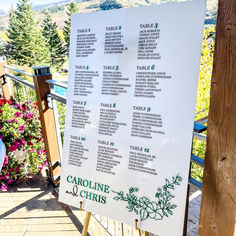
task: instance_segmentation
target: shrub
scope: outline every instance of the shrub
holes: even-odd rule
[[[22,105],[10,101],[0,97],[0,137],[5,145],[6,147],[6,152],[5,161],[2,169],[0,173],[0,190],[6,190],[8,185],[12,184],[18,180],[30,175],[39,173],[46,164],[46,156],[39,115],[38,114],[37,103],[26,103]],[[23,153],[20,160],[16,153],[20,152]]]

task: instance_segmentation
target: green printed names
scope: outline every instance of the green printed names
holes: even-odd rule
[[[159,134],[164,135],[165,133],[163,127],[162,115],[160,114],[151,113],[151,107],[139,106],[133,106],[133,114],[131,132],[131,136],[136,137],[150,139],[152,139],[154,134],[155,135]]]
[[[82,136],[71,135],[70,138],[69,151],[69,155],[68,164],[71,165],[79,167],[81,167],[84,162],[88,160],[88,154],[89,150],[85,146],[87,140],[86,137]]]
[[[130,145],[128,170],[131,170],[139,172],[141,172],[152,175],[157,175],[157,173],[156,168],[152,167],[153,166],[157,167],[152,163],[156,160],[156,156],[152,154],[150,148],[131,145]]]

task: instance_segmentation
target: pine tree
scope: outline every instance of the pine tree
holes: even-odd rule
[[[57,26],[55,22],[52,22],[52,19],[48,11],[46,11],[44,20],[43,21],[43,27],[42,25],[43,30],[42,33],[48,46],[50,54],[51,62],[51,66],[52,66],[59,70],[63,65],[65,62],[66,50],[64,46],[63,47],[63,42],[60,37],[58,33]]]
[[[116,2],[116,0],[106,0],[106,1],[100,4],[100,9],[102,10],[106,10],[117,9],[122,8],[122,5]]]
[[[0,56],[5,56],[5,50],[6,52],[5,48],[5,46],[6,48],[5,43],[1,37],[0,39]]]
[[[20,65],[24,65],[33,66],[39,64],[44,64],[48,62],[49,56],[49,52],[44,41],[42,34],[37,25],[34,18],[34,13],[32,10],[32,6],[28,0],[20,0],[15,11],[13,10],[11,11],[9,19],[9,27],[8,32],[10,52],[10,57],[12,60]]]
[[[76,2],[72,2],[72,4],[71,2],[68,8],[67,14],[68,18],[65,22],[65,24],[64,29],[63,29],[66,46],[66,51],[68,56],[69,54],[70,37],[71,18],[73,13],[74,14],[78,12],[78,11],[77,3]]]

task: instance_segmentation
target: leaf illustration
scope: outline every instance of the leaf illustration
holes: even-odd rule
[[[177,207],[177,205],[171,203],[171,199],[175,198],[175,197],[171,192],[171,190],[175,190],[175,186],[180,185],[181,180],[182,182],[182,177],[179,175],[175,176],[177,177],[172,177],[172,182],[165,178],[165,185],[162,186],[162,188],[157,188],[157,192],[155,195],[157,201],[153,201],[148,198],[144,196],[143,196],[139,198],[135,195],[139,190],[139,189],[135,187],[131,187],[128,189],[128,193],[126,193],[124,197],[124,191],[117,192],[112,190],[113,193],[118,195],[113,198],[113,199],[117,201],[119,201],[118,200],[127,202],[127,204],[126,208],[127,208],[129,212],[134,212],[135,214],[140,216],[140,221],[144,221],[148,218],[155,220],[161,220],[165,217],[169,217],[169,216],[173,215],[173,211],[171,211]]]
[[[141,209],[140,212],[140,217],[141,221],[146,220],[148,217],[148,211],[147,213],[146,209]]]

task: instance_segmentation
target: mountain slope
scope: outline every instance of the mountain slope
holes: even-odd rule
[[[64,22],[67,18],[66,13],[66,9],[69,4],[72,0],[58,0],[60,1],[54,3],[48,4],[41,4],[43,5],[34,6],[34,10],[36,11],[36,20],[41,21],[44,16],[44,13],[46,9],[52,14],[52,17],[59,27],[60,28],[64,27]],[[100,10],[99,5],[100,7],[100,3],[104,2],[106,0],[76,0],[79,9],[79,13],[89,12],[94,11]],[[136,7],[140,6],[145,5],[159,4],[165,2],[165,3],[170,1],[172,0],[117,0],[117,3],[122,5],[124,7]],[[217,4],[218,0],[207,0],[206,19],[206,23],[214,24],[216,20],[217,8]],[[0,13],[0,30],[7,28],[8,22],[8,16],[1,15],[1,10]],[[183,0],[175,0],[178,1],[185,1]]]

